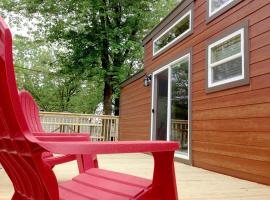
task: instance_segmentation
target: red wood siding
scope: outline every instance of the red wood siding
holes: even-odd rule
[[[185,50],[192,47],[192,146],[193,164],[196,166],[237,177],[270,185],[270,71],[270,1],[260,0],[244,0],[226,12],[207,24],[206,21],[206,0],[196,0],[194,7],[194,33],[156,58],[152,57],[152,40],[145,44],[145,73],[151,73]],[[250,84],[248,85],[207,94],[205,88],[206,51],[207,47],[206,45],[208,40],[221,34],[225,29],[238,24],[247,19],[249,23],[249,40]],[[140,97],[136,96],[136,100],[144,102],[148,110],[150,109],[150,90],[146,90]],[[146,115],[136,118],[140,123],[143,119],[150,120],[150,113]],[[122,91],[124,94],[136,92],[138,90],[128,91],[126,86]],[[121,107],[122,112],[126,112],[124,107]]]

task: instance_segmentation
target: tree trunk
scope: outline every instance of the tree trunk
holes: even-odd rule
[[[120,98],[118,97],[116,97],[115,100],[114,115],[117,116],[119,116],[119,112],[120,102]]]
[[[111,115],[112,113],[112,103],[113,89],[110,83],[108,83],[108,80],[105,80],[104,92],[103,99],[103,114],[106,115]]]

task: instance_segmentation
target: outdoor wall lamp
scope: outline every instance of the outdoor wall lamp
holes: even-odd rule
[[[146,87],[150,85],[151,83],[152,77],[151,73],[150,75],[145,74],[144,83],[145,88]]]

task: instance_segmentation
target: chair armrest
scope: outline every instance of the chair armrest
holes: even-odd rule
[[[154,141],[150,142],[144,141],[139,141],[117,142],[63,142],[65,143],[58,142],[36,141],[38,144],[47,150],[54,153],[65,154],[107,154],[122,153],[155,152],[173,152],[179,148],[179,144],[176,142]]]

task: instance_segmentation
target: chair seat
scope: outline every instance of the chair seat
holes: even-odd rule
[[[75,177],[70,181],[64,182],[59,185],[60,199],[77,200],[95,199],[108,200],[124,200],[136,198],[138,196],[142,193],[147,191],[151,186],[152,182],[150,180],[129,175],[119,173],[100,169],[96,168],[92,168],[81,174]]]

